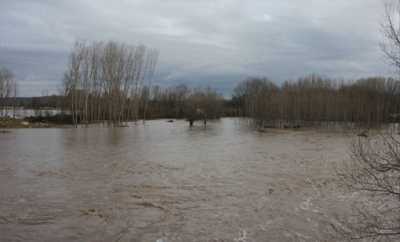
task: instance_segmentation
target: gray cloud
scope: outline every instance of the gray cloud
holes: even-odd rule
[[[202,1],[186,0],[120,0],[116,1],[100,0],[35,0],[1,0],[0,5],[0,64],[11,68],[16,74],[20,84],[20,95],[39,95],[44,89],[54,93],[60,85],[69,50],[75,40],[116,40],[134,44],[143,43],[159,49],[161,53],[157,81],[160,85],[168,85],[178,83],[188,83],[192,85],[211,85],[226,93],[230,91],[239,79],[252,75],[264,75],[279,82],[313,72],[338,78],[354,78],[370,75],[391,75],[391,70],[383,60],[378,44],[381,38],[379,27],[383,13],[383,3],[378,0],[301,0],[274,0],[270,1],[254,0],[245,1],[237,0],[206,0]]]

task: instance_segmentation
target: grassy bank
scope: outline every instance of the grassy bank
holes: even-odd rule
[[[30,117],[22,119],[11,118],[7,117],[0,118],[0,129],[22,128],[48,128],[64,126],[69,124],[70,123],[66,122],[59,117],[54,116],[52,117]]]

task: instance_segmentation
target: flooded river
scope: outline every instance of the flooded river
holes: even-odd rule
[[[352,138],[342,133],[310,130],[306,131],[275,130],[263,133],[252,131],[238,119],[223,119],[217,122],[211,122],[206,129],[200,126],[191,128],[183,121],[169,123],[164,120],[152,121],[122,128],[92,127],[88,128],[42,129],[20,129],[0,135],[0,241],[147,241],[151,242],[226,241],[331,241],[335,238],[335,226],[342,226],[338,218],[350,211],[349,194],[343,193],[337,185],[334,169],[337,164],[348,158],[348,144]]]

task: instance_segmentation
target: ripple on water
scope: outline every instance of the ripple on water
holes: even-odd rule
[[[159,242],[180,241],[265,241],[265,237],[273,241],[319,241],[334,238],[330,228],[337,215],[349,213],[349,199],[356,199],[336,189],[332,166],[346,158],[348,137],[313,131],[257,133],[243,127],[238,119],[223,119],[216,122],[211,122],[206,129],[198,127],[190,129],[185,121],[168,123],[163,120],[147,122],[145,126],[132,124],[128,127],[112,128],[102,126],[74,129],[41,129],[13,130],[7,139],[0,138],[0,240],[61,241],[155,241]]]

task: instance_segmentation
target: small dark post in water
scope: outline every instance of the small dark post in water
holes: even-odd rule
[[[192,127],[194,122],[195,121],[191,119],[189,120],[190,126],[191,127]]]
[[[207,120],[205,118],[203,122],[205,127],[206,127],[207,123]]]

